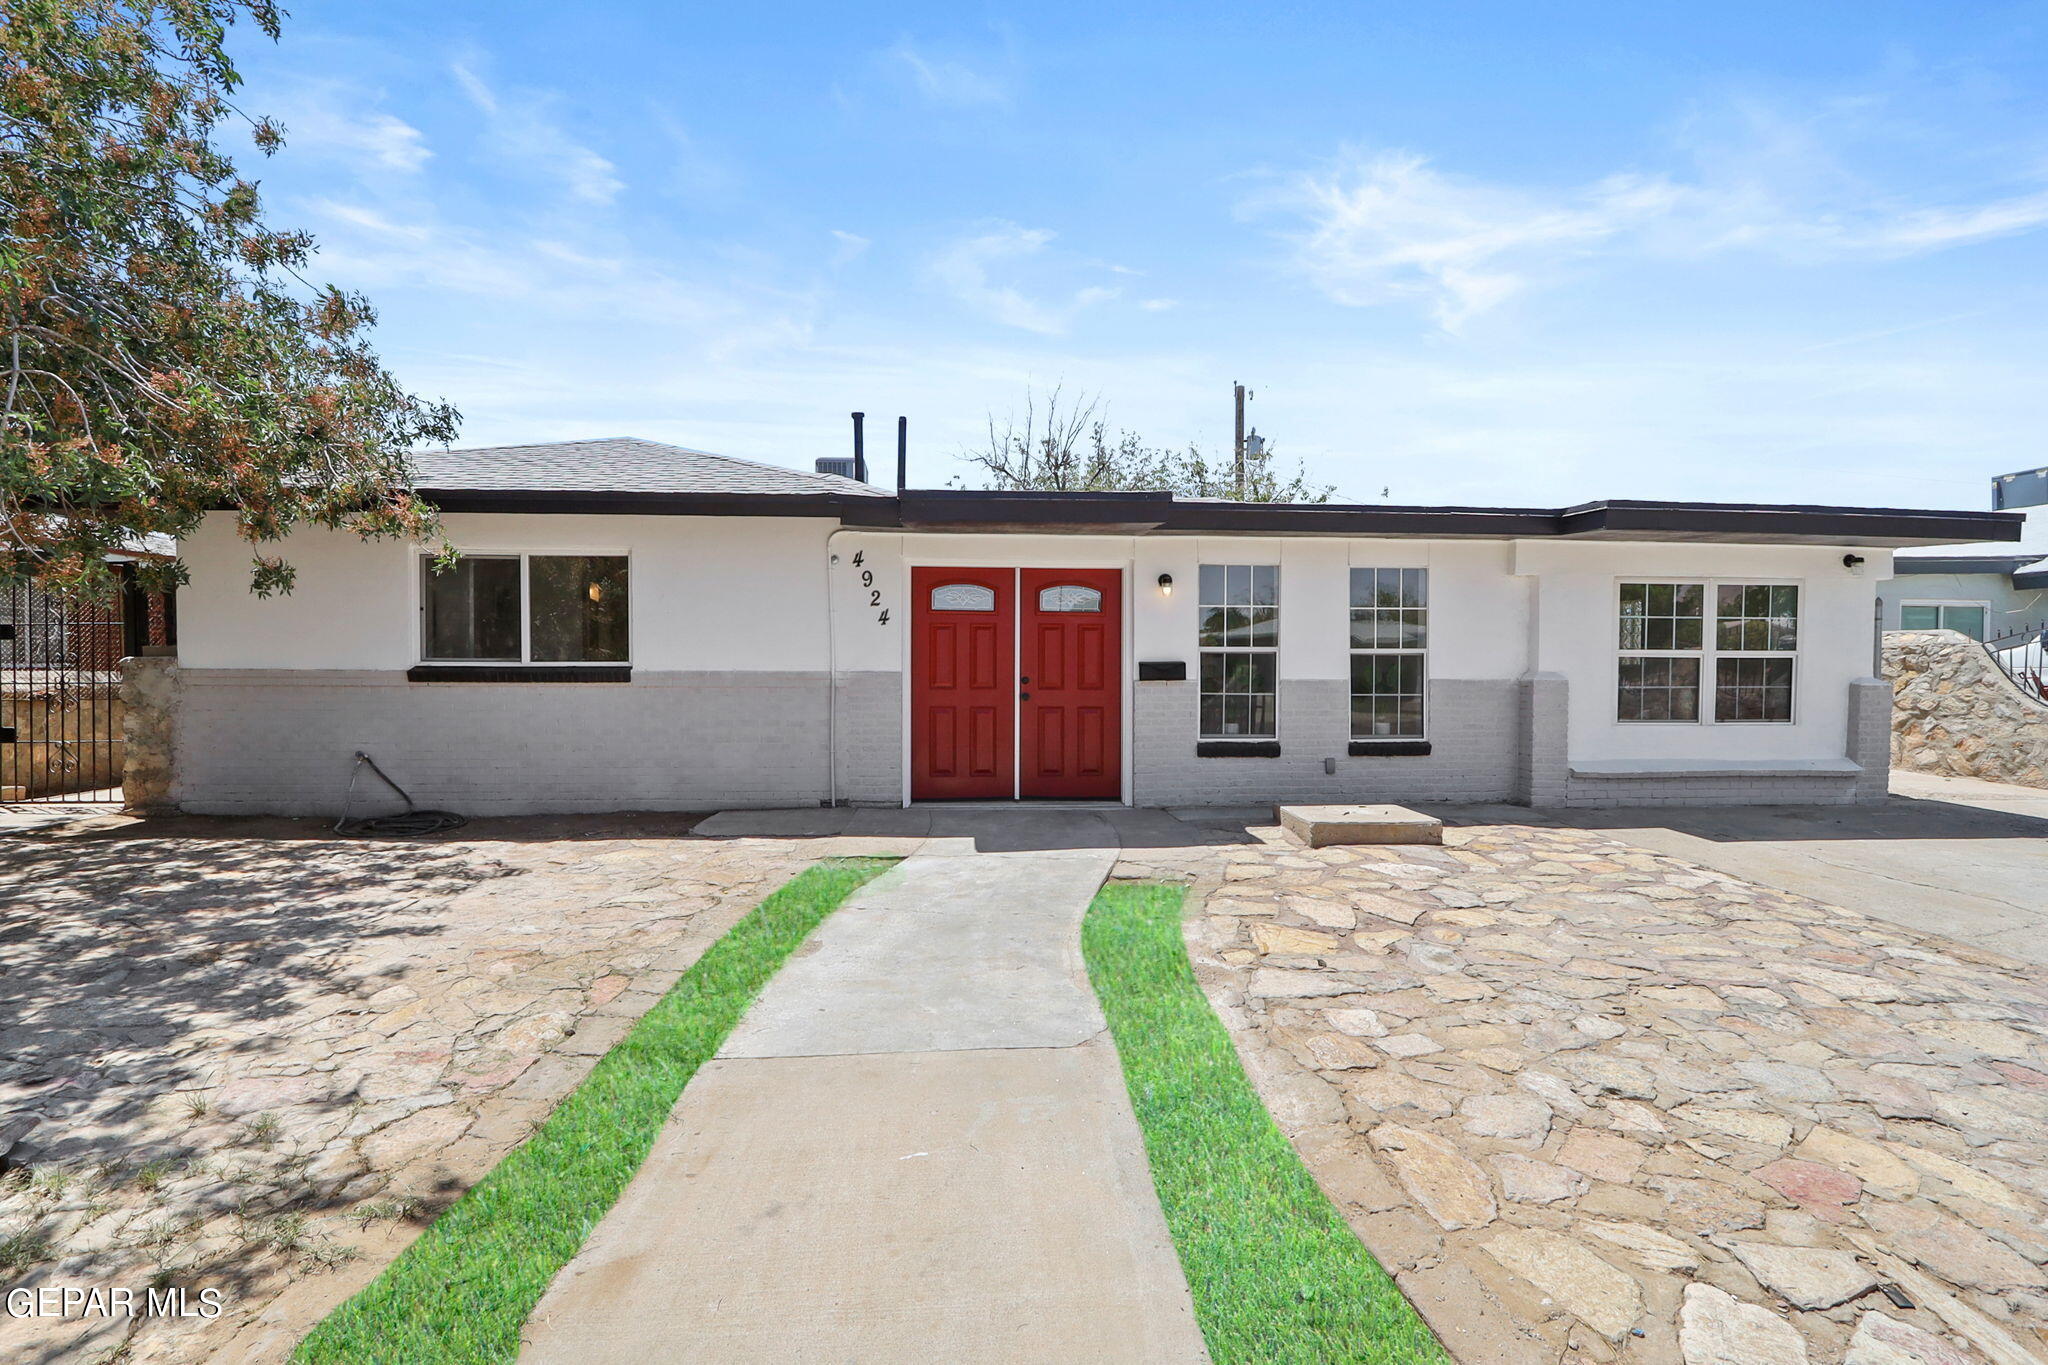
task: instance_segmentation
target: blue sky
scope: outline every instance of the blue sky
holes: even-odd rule
[[[1981,507],[1992,474],[2048,460],[2048,4],[1473,4],[892,6],[318,2],[298,5],[277,47],[243,34],[244,104],[286,124],[287,149],[257,167],[273,218],[319,237],[318,275],[373,298],[384,356],[410,386],[461,406],[466,444],[637,434],[797,467],[845,449],[848,411],[911,418],[913,483],[935,486],[965,472],[956,453],[1036,386],[1093,394],[1150,441],[1228,448],[1231,380],[1253,386],[1252,421],[1347,501],[1550,504],[1613,496]]]

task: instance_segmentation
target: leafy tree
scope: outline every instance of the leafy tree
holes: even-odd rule
[[[256,184],[238,175],[216,135],[239,126],[266,156],[281,146],[282,129],[233,105],[240,78],[224,47],[230,28],[244,17],[274,41],[281,16],[271,0],[0,0],[0,428],[0,583],[32,579],[66,592],[105,589],[104,552],[154,536],[184,536],[208,510],[231,507],[253,554],[252,588],[262,595],[291,588],[292,568],[262,548],[299,524],[321,525],[367,536],[434,537],[435,514],[409,490],[408,449],[452,440],[459,418],[451,407],[410,396],[382,366],[365,338],[375,316],[365,299],[305,279],[312,238],[262,223]]]
[[[1213,462],[1193,442],[1183,449],[1147,446],[1138,434],[1120,429],[1112,435],[1099,397],[1070,402],[1057,387],[1042,400],[1028,393],[1021,423],[1013,414],[1000,424],[990,414],[987,448],[966,450],[963,456],[982,470],[992,488],[1010,490],[1070,491],[1157,490],[1184,496],[1258,502],[1326,503],[1334,493],[1334,486],[1311,484],[1298,463],[1290,477],[1276,467],[1271,446],[1246,451],[1244,490],[1237,489],[1234,462],[1227,454]]]

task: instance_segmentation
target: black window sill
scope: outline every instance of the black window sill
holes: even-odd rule
[[[1250,741],[1199,741],[1196,748],[1196,757],[1215,757],[1271,758],[1281,756],[1281,746],[1277,740]]]
[[[577,665],[555,666],[503,665],[479,666],[423,664],[408,669],[408,681],[435,683],[627,683],[631,681],[631,665]]]
[[[1357,757],[1376,756],[1384,757],[1407,756],[1428,756],[1432,753],[1431,743],[1426,740],[1382,740],[1352,741],[1347,748],[1349,756]]]
[[[1187,663],[1183,660],[1162,660],[1160,661],[1138,661],[1137,681],[1187,681]]]

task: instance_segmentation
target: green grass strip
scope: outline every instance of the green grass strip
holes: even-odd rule
[[[1084,921],[1083,948],[1090,976],[1107,1017],[1143,1136],[1154,1182],[1192,1297],[1196,1317],[1215,1365],[1247,1365],[1251,1362],[1360,1362],[1375,1365],[1420,1365],[1450,1360],[1431,1332],[1321,1191],[1246,1079],[1227,1032],[1208,1006],[1188,961],[1181,930],[1183,887],[1117,882],[1100,891]]]
[[[641,1165],[677,1098],[700,1064],[711,1057],[791,951],[847,896],[893,863],[886,859],[844,859],[815,864],[771,895],[708,949],[531,1136],[445,1212],[372,1283],[332,1313],[299,1346],[293,1359],[305,1362],[510,1362],[518,1354],[520,1329],[555,1274],[571,1259]]]

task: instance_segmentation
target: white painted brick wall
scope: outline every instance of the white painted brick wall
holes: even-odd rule
[[[193,813],[333,815],[341,809],[356,749],[366,751],[421,804],[475,815],[811,805],[826,796],[826,682],[823,673],[641,673],[629,684],[409,684],[402,673],[366,672],[186,670],[177,739],[176,800]],[[396,810],[398,802],[366,771],[358,785],[363,810]],[[863,731],[853,743],[874,744]]]
[[[1281,681],[1279,700],[1279,758],[1197,757],[1198,690],[1195,681],[1134,683],[1134,798],[1139,805],[1209,805],[1396,800],[1475,802],[1510,800],[1515,794],[1519,726],[1514,682],[1441,680],[1430,683],[1428,720],[1432,754],[1412,757],[1348,756],[1350,700],[1348,684],[1341,680]],[[1325,759],[1335,759],[1335,773],[1325,773]]]
[[[368,750],[421,804],[479,815],[813,805],[827,798],[826,677],[810,672],[642,673],[629,684],[414,684],[391,672],[185,670],[176,741],[175,800],[193,813],[323,815],[339,813],[356,749]],[[1836,804],[1884,799],[1889,745],[1889,688],[1867,680],[1852,685],[1848,751],[1866,770],[1861,777],[1719,775],[1708,777],[1569,777],[1565,679],[1542,675],[1520,680],[1439,680],[1430,684],[1430,756],[1349,756],[1349,689],[1341,680],[1281,682],[1279,758],[1197,757],[1197,690],[1194,682],[1134,683],[1134,793],[1139,805],[1213,805],[1392,800],[1588,805]],[[893,805],[902,798],[902,674],[858,671],[838,680],[839,795],[851,803]],[[360,810],[393,810],[397,803],[365,773]]]

